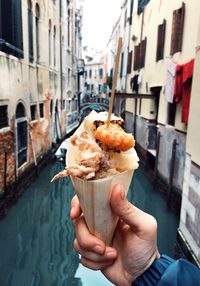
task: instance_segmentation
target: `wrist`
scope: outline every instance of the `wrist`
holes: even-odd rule
[[[159,252],[156,258],[153,262],[148,269],[146,269],[144,273],[138,277],[137,278],[137,279],[133,281],[132,286],[136,286],[143,285],[147,286],[151,285],[152,286],[157,285],[158,282],[165,271],[174,261],[175,260],[166,255],[161,255],[160,257]]]

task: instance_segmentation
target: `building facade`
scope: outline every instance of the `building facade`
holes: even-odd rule
[[[158,176],[161,182],[167,185],[166,192],[169,200],[177,200],[177,208],[181,207],[180,235],[194,254],[196,261],[200,261],[200,246],[199,242],[200,234],[198,229],[199,221],[199,208],[200,204],[199,179],[200,164],[199,159],[200,154],[198,149],[200,136],[196,130],[199,123],[198,115],[200,108],[198,100],[199,86],[198,60],[199,56],[199,36],[200,2],[196,0],[157,1],[153,0],[127,0],[122,2],[121,14],[114,28],[108,45],[109,49],[108,72],[111,77],[114,66],[114,58],[119,36],[123,37],[123,46],[121,52],[121,64],[118,74],[118,79],[116,90],[126,98],[125,105],[127,129],[135,134],[138,149],[144,157],[146,162]],[[119,108],[119,113],[123,110]]]
[[[24,171],[32,165],[37,163],[52,146],[74,128],[77,123],[78,98],[77,79],[78,81],[77,63],[81,55],[81,8],[77,9],[75,0],[15,0],[2,1],[0,5],[0,82],[0,177],[0,193],[13,184]]]
[[[95,51],[91,48],[87,47],[83,47],[83,56],[85,64],[84,79],[83,87],[84,85],[83,94],[84,94],[86,98],[94,98],[94,99],[98,97],[103,98],[105,98],[107,94],[107,58],[104,52],[102,51]]]

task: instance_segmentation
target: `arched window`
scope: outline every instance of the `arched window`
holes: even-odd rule
[[[52,60],[52,45],[51,47],[52,43],[51,39],[52,31],[52,23],[50,18],[49,21],[49,65],[50,67],[52,63],[51,58]]]
[[[54,48],[54,67],[56,67],[56,26],[54,26],[54,32],[53,36]]]
[[[30,0],[28,0],[28,36],[29,52],[29,61],[32,62],[33,62],[34,57],[33,50],[33,20],[32,5],[32,1]]]
[[[16,110],[16,119],[21,118],[26,116],[26,111],[24,106],[23,103],[19,102],[21,103],[18,103]]]
[[[16,152],[17,168],[18,168],[24,164],[27,160],[28,140],[28,128],[27,119],[25,118],[26,114],[25,106],[21,102],[17,104],[16,111],[16,115],[15,113],[16,121]]]
[[[40,37],[39,38],[40,34],[39,20],[40,18],[40,9],[38,3],[36,3],[35,10],[35,22],[36,38],[36,58],[38,63],[39,61],[40,54],[39,43],[40,45],[39,41]]]

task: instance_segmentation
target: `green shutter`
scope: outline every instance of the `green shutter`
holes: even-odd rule
[[[150,0],[138,0],[138,9],[137,14],[139,15],[143,12],[144,8],[148,3]]]
[[[28,34],[29,38],[29,61],[32,62],[33,62],[33,15],[31,10],[29,8],[28,11],[28,26],[29,36]]]
[[[9,54],[11,54],[17,57],[22,58],[23,56],[23,43],[22,22],[22,13],[21,0],[2,0],[0,1],[1,21],[1,25],[0,29],[1,33],[0,46],[0,50],[1,50]]]

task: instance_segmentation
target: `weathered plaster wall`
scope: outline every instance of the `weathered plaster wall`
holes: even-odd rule
[[[172,150],[173,142],[175,139],[177,144],[176,147],[176,151],[175,162],[173,178],[173,184],[177,189],[182,190],[183,184],[184,169],[185,161],[185,150],[186,138],[185,134],[176,131],[173,127],[169,126],[165,127],[161,126],[159,127],[161,136],[160,139],[160,146],[158,162],[158,171],[161,177],[168,183],[169,183],[172,155]]]
[[[184,179],[183,192],[181,212],[180,223],[180,229],[192,250],[195,254],[200,263],[200,227],[199,229],[200,221],[200,168],[191,161],[191,157],[188,153],[186,156],[185,167]]]

